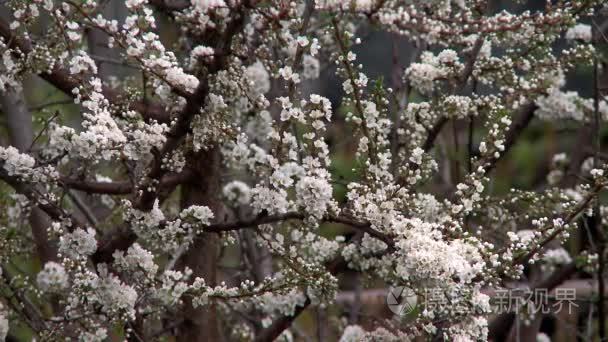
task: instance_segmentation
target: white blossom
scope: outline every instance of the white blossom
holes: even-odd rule
[[[290,81],[296,84],[300,82],[300,78],[298,74],[294,72],[290,66],[286,66],[286,67],[280,69],[279,72],[280,76],[287,81]]]
[[[345,329],[341,337],[340,338],[339,342],[357,342],[365,340],[365,332],[360,326],[356,325],[350,325],[345,328]]]
[[[251,190],[249,186],[245,183],[240,181],[232,181],[224,186],[223,190],[223,194],[229,201],[240,204],[240,205],[244,205],[249,203],[251,198]]]
[[[551,339],[545,333],[539,332],[536,336],[536,342],[551,342]]]
[[[63,266],[55,262],[50,261],[45,264],[43,269],[39,272],[36,279],[38,286],[41,290],[46,292],[53,291],[62,290],[68,286],[68,276]]]
[[[192,4],[197,8],[203,12],[207,12],[207,11],[222,7],[226,7],[226,3],[222,0],[191,0]]]
[[[15,148],[11,146],[5,148],[0,146],[0,160],[4,161],[3,167],[8,173],[8,175],[15,176],[26,175],[31,172],[35,165],[35,160],[30,156],[26,154],[22,154]]]
[[[286,213],[290,206],[287,198],[287,194],[285,190],[275,190],[261,186],[257,186],[251,190],[252,198],[252,205],[256,212],[260,213],[265,210],[272,214],[277,214]]]
[[[202,224],[207,225],[211,222],[210,221],[214,216],[213,212],[208,207],[204,206],[190,206],[182,211],[179,215],[183,218],[191,217],[195,219]]]
[[[305,79],[315,79],[319,77],[320,71],[320,64],[319,60],[314,57],[310,55],[304,55],[302,62],[303,69],[302,76]]]
[[[0,308],[0,340],[6,338],[10,325],[44,324],[40,337],[102,342],[110,338],[183,340],[186,334],[206,335],[199,327],[210,327],[228,340],[256,340],[265,335],[286,342],[301,337],[280,323],[314,307],[337,306],[326,311],[330,332],[341,341],[412,341],[416,340],[487,341],[493,309],[485,292],[498,289],[501,284],[528,281],[525,271],[535,267],[547,278],[562,265],[576,266],[578,272],[596,273],[598,255],[564,249],[579,220],[608,212],[602,195],[607,167],[594,155],[591,140],[577,138],[570,128],[591,127],[598,115],[602,125],[608,118],[608,101],[601,97],[584,97],[579,78],[591,80],[593,62],[603,60],[606,51],[593,44],[593,28],[584,22],[601,17],[602,0],[578,0],[527,9],[484,11],[476,1],[452,0],[405,1],[332,0],[280,2],[124,0],[124,18],[92,1],[9,1],[6,30],[0,30],[0,87],[5,123],[0,154],[0,261],[3,267],[18,260],[43,260],[41,272],[26,267],[4,275],[11,288],[0,301],[15,304]],[[379,317],[371,324],[349,325],[334,318],[342,305],[343,271],[374,279],[360,284],[363,291],[405,286],[422,299],[430,289],[446,304],[442,307],[422,306],[402,319]],[[522,157],[536,159],[547,171],[531,180],[520,172]],[[531,124],[535,140],[551,135],[550,156],[541,148],[528,149]],[[203,310],[221,312],[223,324],[211,327]],[[394,47],[373,45],[376,33],[399,42]],[[583,155],[557,153],[574,140]],[[19,309],[43,313],[38,320],[23,319]],[[45,80],[44,87],[28,80],[32,74]],[[372,61],[361,53],[379,47]],[[104,36],[100,39],[82,39],[90,31]],[[411,52],[402,59],[402,42]],[[38,255],[49,250],[57,255]]]
[[[60,238],[59,245],[59,252],[71,258],[76,259],[87,257],[93,254],[97,249],[97,241],[95,237],[96,233],[92,228],[87,228],[87,230],[83,230],[82,228],[77,228],[72,232],[64,235]]]
[[[257,97],[268,92],[271,86],[270,79],[269,75],[264,66],[260,61],[257,61],[245,69],[245,76],[249,82],[252,87],[251,87],[254,97]]]
[[[577,92],[570,91],[566,92],[556,89],[552,89],[547,96],[541,96],[535,101],[539,108],[535,112],[540,118],[548,120],[561,119],[571,119],[579,121],[582,121],[585,115],[584,110],[586,104],[581,102]]]
[[[580,40],[584,42],[590,42],[592,38],[592,30],[590,25],[582,24],[576,24],[575,26],[567,30],[566,35],[565,34],[566,39],[573,40]]]
[[[154,255],[150,252],[141,247],[137,242],[127,249],[126,255],[123,251],[116,251],[113,255],[115,265],[117,269],[130,275],[146,279],[153,279],[158,270],[158,266],[154,260]]]
[[[297,202],[300,206],[304,207],[306,212],[312,216],[317,218],[321,218],[324,216],[332,202],[332,186],[324,179],[316,177],[305,176],[296,183]]]

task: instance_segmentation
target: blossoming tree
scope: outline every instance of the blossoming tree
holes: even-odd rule
[[[395,0],[137,0],[115,1],[71,0],[7,0],[0,10],[0,80],[3,132],[0,148],[0,338],[99,341],[124,339],[139,341],[299,340],[316,333],[297,319],[305,314],[323,317],[316,325],[342,341],[407,341],[419,336],[458,341],[486,340],[501,335],[535,341],[544,314],[492,315],[488,290],[503,288],[514,281],[526,282],[530,288],[552,289],[569,277],[595,278],[600,297],[590,315],[598,324],[590,336],[606,337],[604,304],[604,233],[598,196],[605,185],[600,129],[608,108],[602,89],[606,25],[602,0],[549,1],[534,10],[502,9],[496,1],[468,0],[399,1]],[[560,121],[581,130],[577,146],[566,154],[556,154],[536,187],[493,191],[497,167],[531,123]],[[335,300],[353,281],[361,288],[407,287],[423,302],[430,290],[446,305],[433,307],[422,305],[409,314],[365,319],[358,308]],[[409,61],[404,66],[388,53],[381,63],[393,65],[392,81],[371,78],[355,52],[371,29],[407,42]],[[334,102],[311,88],[322,72],[340,78],[342,96]],[[585,68],[591,96],[565,89],[567,76]],[[24,95],[32,85],[58,99],[36,107]],[[108,10],[109,5],[124,7],[121,15]]]

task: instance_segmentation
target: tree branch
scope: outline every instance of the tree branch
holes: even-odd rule
[[[504,149],[500,154],[498,158],[494,157],[490,160],[489,166],[485,169],[487,174],[496,167],[497,162],[506,155],[509,151],[515,144],[517,140],[532,120],[534,116],[534,113],[538,107],[533,103],[529,103],[521,108],[514,124],[510,127],[505,136]]]
[[[186,0],[150,0],[149,3],[162,12],[168,13],[176,11],[181,11],[186,9],[191,6],[190,2]]]
[[[134,189],[130,181],[102,182],[90,181],[68,178],[61,178],[60,184],[71,189],[73,189],[90,193],[102,194],[125,195],[133,193]],[[191,178],[194,174],[189,170],[185,170],[184,172],[167,174],[161,178],[160,188],[175,186],[185,182]]]
[[[268,342],[273,341],[281,335],[283,331],[289,328],[293,322],[311,303],[311,299],[307,296],[305,301],[301,306],[297,306],[294,310],[293,315],[289,316],[283,316],[275,321],[274,321],[272,325],[260,332],[256,337],[254,341],[257,342]],[[347,263],[341,256],[331,261],[327,267],[328,271],[333,274],[337,274],[339,270],[343,269]]]
[[[72,90],[79,86],[79,81],[70,76],[69,72],[56,64],[50,72],[41,72],[38,76],[45,80],[70,97],[74,97]],[[147,120],[155,120],[162,123],[169,123],[170,117],[161,104],[140,101],[130,103],[129,108],[138,112]],[[17,49],[26,54],[31,53],[35,44],[12,33],[6,21],[0,18],[0,35],[8,43],[10,48]],[[103,94],[110,103],[119,104],[122,98],[126,98],[126,96],[106,86],[103,86]]]
[[[35,140],[31,114],[27,108],[24,96],[21,91],[12,91],[10,90],[0,95],[0,103],[7,119],[7,128],[11,145],[17,148],[20,152],[24,153],[30,149]],[[56,259],[56,252],[49,240],[47,234],[47,228],[49,225],[49,220],[43,211],[38,206],[34,206],[30,212],[29,219],[32,234],[40,260],[44,263],[50,260]]]
[[[0,179],[8,184],[15,189],[15,191],[27,197],[30,202],[31,202],[47,214],[52,220],[59,221],[65,219],[69,219],[73,224],[67,228],[71,231],[76,228],[81,228],[83,229],[87,226],[75,217],[66,212],[61,208],[49,202],[49,201],[40,199],[41,195],[31,184],[24,182],[17,177],[9,175],[3,167],[4,163],[0,162]]]

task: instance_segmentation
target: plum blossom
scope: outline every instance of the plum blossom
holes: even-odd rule
[[[72,232],[61,237],[59,243],[59,252],[71,258],[76,259],[83,258],[92,255],[97,249],[96,231],[89,227],[85,230],[81,228],[77,228]]]
[[[43,269],[38,274],[36,279],[39,288],[43,291],[47,292],[61,290],[68,286],[68,276],[63,266],[55,262],[50,261],[45,264]]]
[[[251,190],[249,186],[245,183],[240,181],[232,181],[224,186],[223,190],[223,194],[229,201],[240,204],[240,205],[244,205],[249,203],[251,198]]]
[[[556,2],[532,8],[485,10],[480,2],[459,0],[399,1],[394,0],[244,1],[208,0],[171,1],[125,0],[125,17],[93,1],[8,1],[0,28],[0,82],[3,128],[0,138],[0,236],[0,267],[7,291],[1,291],[0,320],[0,340],[8,337],[9,323],[32,330],[43,339],[102,341],[117,337],[127,340],[186,340],[199,335],[211,340],[289,340],[309,334],[289,327],[312,308],[328,316],[327,334],[343,341],[412,341],[417,340],[484,341],[494,334],[489,293],[506,283],[548,280],[562,264],[577,270],[570,277],[597,273],[602,254],[592,236],[576,240],[586,252],[566,251],[571,235],[608,212],[602,193],[608,183],[601,147],[594,143],[608,116],[608,102],[592,86],[605,76],[601,63],[607,54],[588,23],[601,24],[602,0]],[[358,325],[343,323],[338,315],[356,284],[355,294],[384,293],[391,286],[404,286],[422,298],[432,288],[448,305],[441,308],[422,306],[401,319],[358,315]],[[41,260],[42,270],[28,267],[11,268],[18,260]],[[584,156],[561,154],[573,140]],[[530,139],[551,142],[550,150],[531,148]],[[528,177],[531,168],[545,165],[537,177]],[[577,138],[579,129],[590,139]],[[381,44],[388,36],[395,44]],[[374,59],[361,54],[373,50]],[[45,81],[31,83],[31,75]],[[578,86],[585,79],[589,89]]]
[[[566,39],[573,40],[579,40],[585,42],[590,42],[592,38],[592,30],[590,25],[582,24],[576,24],[575,26],[567,30],[566,35],[565,34]]]

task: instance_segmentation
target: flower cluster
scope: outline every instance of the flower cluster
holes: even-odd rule
[[[59,253],[68,257],[75,259],[84,259],[94,253],[97,249],[96,231],[91,228],[85,230],[81,228],[76,228],[73,232],[67,233],[60,237],[59,246]]]
[[[49,262],[44,265],[44,269],[39,272],[36,279],[39,288],[44,291],[55,291],[65,289],[68,285],[68,277],[65,270],[62,265],[54,262]]]
[[[212,211],[206,206],[191,206],[183,210],[175,220],[167,220],[157,201],[154,204],[152,210],[145,212],[132,208],[132,204],[125,200],[125,206],[126,210],[125,215],[126,219],[131,222],[135,233],[150,244],[155,248],[165,251],[175,251],[184,244],[187,245],[192,242],[195,235],[203,231],[204,226],[209,225],[214,215]]]
[[[431,94],[435,85],[435,81],[440,80],[447,79],[459,73],[463,67],[462,63],[460,63],[457,53],[453,50],[447,49],[435,56],[430,52],[426,52],[422,54],[420,63],[414,63],[406,70],[406,74],[413,87],[424,94]]]

